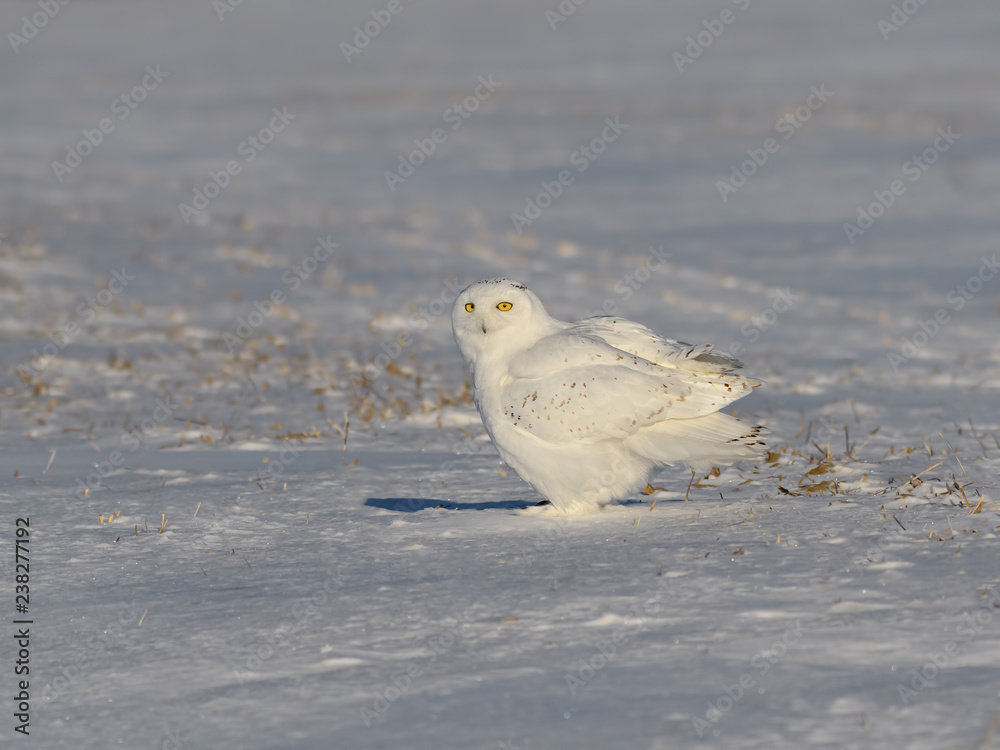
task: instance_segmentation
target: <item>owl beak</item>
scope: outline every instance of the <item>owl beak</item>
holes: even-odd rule
[[[487,334],[487,328],[484,321],[481,325],[482,332],[485,334],[486,332]]]

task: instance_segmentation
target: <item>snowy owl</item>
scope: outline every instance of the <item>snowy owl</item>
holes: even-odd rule
[[[761,426],[749,426],[718,410],[748,393],[758,382],[735,373],[742,363],[705,345],[693,346],[661,337],[637,323],[617,317],[590,317],[571,324],[550,317],[539,298],[522,283],[502,278],[473,283],[458,296],[452,315],[454,335],[473,376],[475,402],[487,432],[503,460],[561,512],[585,512],[635,494],[659,465],[683,463],[699,469],[759,457],[765,452]]]

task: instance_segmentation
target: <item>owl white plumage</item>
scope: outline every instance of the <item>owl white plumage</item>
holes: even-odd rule
[[[681,463],[700,469],[760,457],[765,451],[761,426],[750,426],[718,410],[748,393],[760,382],[736,374],[742,363],[705,345],[694,346],[663,338],[635,322],[615,317],[591,317],[569,324],[548,315],[539,298],[522,283],[506,279],[492,279],[471,284],[458,297],[452,315],[454,335],[473,376],[475,402],[487,431],[502,459],[561,512],[585,512],[635,494],[659,465]]]

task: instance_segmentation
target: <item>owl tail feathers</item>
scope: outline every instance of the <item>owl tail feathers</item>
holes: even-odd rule
[[[708,470],[715,466],[729,464],[743,460],[757,460],[766,454],[767,450],[762,438],[768,433],[763,426],[751,426],[725,413],[714,413],[700,417],[685,419],[672,419],[648,425],[626,439],[626,445],[635,452],[649,459],[666,464],[689,464],[695,471]]]

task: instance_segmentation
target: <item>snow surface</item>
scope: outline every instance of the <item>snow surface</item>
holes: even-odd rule
[[[42,7],[33,1],[1,4],[0,179],[0,489],[5,535],[13,547],[15,518],[31,516],[31,737],[14,733],[14,624],[4,635],[4,746],[162,748],[636,748],[716,747],[993,748],[1000,737],[1000,513],[1000,276],[961,296],[999,250],[1000,78],[996,77],[998,8],[992,0],[898,4],[916,11],[884,39],[892,2],[584,2],[551,29],[552,2],[402,2],[386,27],[348,62],[339,47],[390,3],[242,2],[221,18],[209,1],[106,3],[73,0],[15,51],[9,37]],[[771,458],[694,481],[682,467],[656,476],[656,492],[589,518],[563,520],[534,508],[538,496],[500,464],[474,411],[448,321],[450,288],[502,272],[529,283],[558,318],[576,319],[603,306],[667,335],[736,352],[766,385],[736,407],[773,430]],[[190,225],[177,209],[233,159],[240,171]],[[574,181],[519,235],[510,218],[564,170]],[[906,191],[851,245],[843,227],[898,179]],[[105,118],[115,127],[60,183],[51,165]],[[439,127],[446,138],[393,192],[384,175]],[[771,137],[779,148],[724,202],[717,185]],[[673,58],[727,10],[730,23],[682,72]],[[122,121],[120,97],[159,67],[167,74]],[[273,121],[275,107],[293,117],[260,152],[240,144]],[[480,76],[495,84],[464,120],[451,109],[481,88]],[[906,162],[929,149],[934,162],[913,181]],[[47,363],[32,356],[52,336],[67,344]],[[786,141],[776,125],[797,110],[803,118]],[[2,555],[6,591],[13,597],[14,553]],[[649,272],[649,248],[663,247],[670,263]],[[592,162],[577,150],[604,137]],[[607,119],[628,126],[611,142]]]

